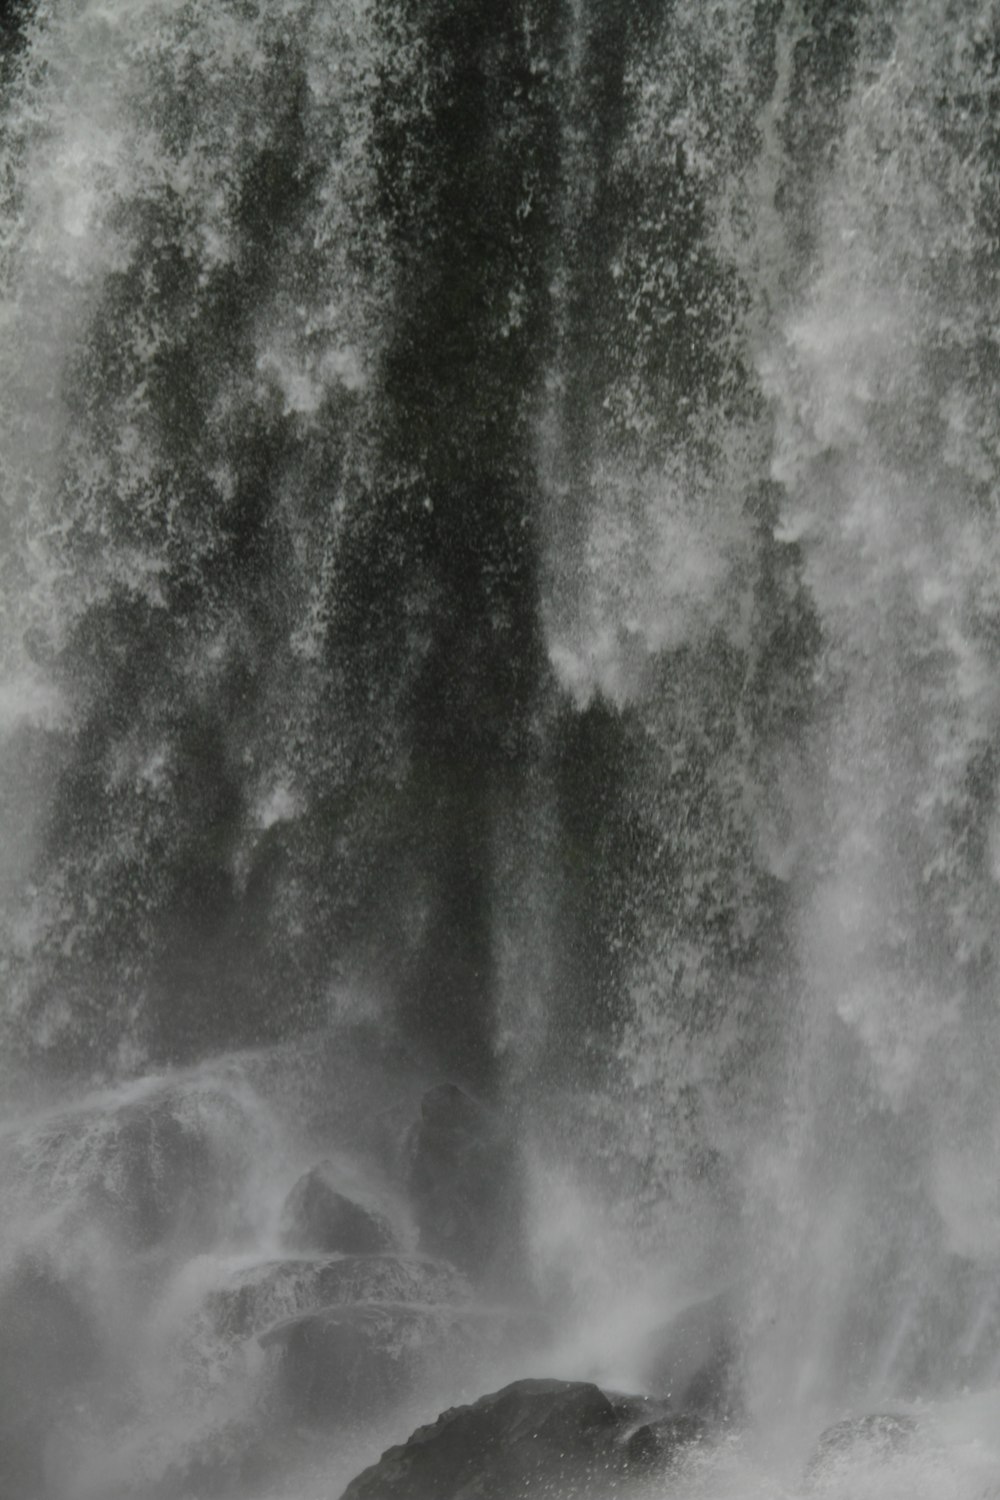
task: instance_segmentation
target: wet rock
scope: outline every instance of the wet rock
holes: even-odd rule
[[[740,1402],[739,1381],[739,1333],[736,1304],[732,1293],[727,1291],[690,1306],[652,1335],[646,1347],[643,1374],[644,1382],[653,1393],[669,1401],[672,1410],[722,1421],[737,1414]]]
[[[623,1430],[627,1433],[639,1427],[656,1421],[670,1413],[670,1403],[654,1397],[614,1391],[605,1392],[611,1402]]]
[[[333,1428],[350,1418],[388,1409],[427,1372],[431,1360],[471,1359],[473,1353],[498,1342],[506,1327],[502,1315],[472,1305],[469,1281],[450,1265],[420,1257],[379,1254],[310,1260],[283,1260],[241,1269],[224,1285],[207,1293],[193,1321],[188,1338],[218,1366],[240,1367],[246,1342],[254,1337],[266,1353],[265,1402],[272,1414],[294,1422]]]
[[[321,1162],[302,1176],[293,1187],[283,1207],[280,1232],[284,1243],[292,1251],[361,1255],[381,1252],[394,1248],[394,1237],[390,1225],[380,1213],[355,1201],[337,1189],[333,1164]]]
[[[261,1336],[259,1341],[276,1364],[278,1399],[292,1420],[319,1426],[335,1426],[347,1419],[371,1415],[388,1409],[414,1385],[430,1347],[443,1341],[454,1326],[456,1316],[440,1309],[411,1304],[367,1303],[326,1308],[280,1323]]]
[[[605,1493],[609,1476],[622,1471],[621,1419],[612,1402],[595,1385],[548,1380],[522,1380],[467,1406],[446,1411],[432,1424],[415,1431],[405,1444],[389,1449],[376,1464],[357,1476],[345,1491],[342,1500],[486,1500],[505,1500],[543,1494],[551,1500],[561,1495],[580,1497]]]
[[[213,1169],[211,1143],[198,1121],[177,1107],[177,1101],[170,1096],[125,1107],[118,1112],[115,1130],[109,1134],[103,1162],[104,1169],[93,1190],[94,1201],[104,1206],[129,1244],[136,1249],[147,1249],[169,1241],[182,1240],[196,1246],[209,1244],[214,1236],[216,1214],[211,1200],[218,1181]]]
[[[657,1472],[669,1470],[686,1450],[699,1441],[705,1434],[705,1423],[693,1413],[683,1412],[664,1416],[635,1428],[625,1441],[625,1457],[630,1470],[651,1470]]]
[[[64,1235],[97,1228],[123,1248],[148,1255],[182,1248],[195,1253],[243,1226],[245,1219],[239,1192],[252,1164],[257,1143],[251,1109],[238,1090],[221,1081],[186,1080],[117,1099],[102,1100],[30,1125],[14,1144],[8,1160],[18,1217],[26,1224],[44,1216],[44,1231],[51,1234],[58,1223]]]
[[[391,1409],[405,1394],[445,1381],[452,1384],[482,1367],[484,1359],[508,1358],[531,1342],[526,1318],[504,1309],[468,1303],[445,1303],[370,1301],[327,1306],[278,1323],[258,1337],[270,1363],[272,1404],[294,1422],[329,1428]]]
[[[230,1276],[226,1284],[207,1293],[201,1311],[218,1337],[230,1340],[246,1339],[298,1314],[337,1304],[378,1302],[463,1305],[471,1295],[468,1281],[450,1265],[417,1256],[384,1254],[367,1256],[344,1256],[321,1260],[278,1260],[242,1268]]]
[[[918,1434],[918,1423],[912,1416],[900,1413],[873,1413],[843,1420],[826,1429],[821,1435],[806,1468],[806,1478],[809,1483],[819,1482],[825,1475],[858,1463],[870,1466],[872,1462],[885,1461],[905,1451],[912,1445]]]
[[[408,1183],[423,1250],[450,1260],[475,1277],[510,1286],[516,1279],[522,1253],[523,1227],[519,1163],[516,1146],[498,1118],[455,1084],[446,1083],[431,1088],[422,1097],[419,1120],[410,1134]]]

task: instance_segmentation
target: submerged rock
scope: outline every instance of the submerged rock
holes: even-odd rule
[[[430,1088],[422,1098],[420,1116],[410,1135],[409,1189],[423,1250],[450,1260],[473,1276],[509,1285],[516,1277],[522,1249],[522,1213],[519,1164],[515,1145],[499,1118],[456,1085],[448,1083]]]
[[[355,1201],[337,1189],[333,1165],[325,1161],[310,1169],[294,1185],[283,1207],[280,1230],[282,1239],[288,1249],[295,1251],[358,1255],[382,1252],[394,1248],[394,1236],[388,1221],[378,1212]]]
[[[567,1492],[580,1497],[598,1492],[610,1474],[622,1468],[621,1419],[612,1402],[595,1385],[548,1380],[522,1380],[467,1406],[446,1411],[432,1424],[415,1431],[405,1444],[389,1449],[377,1463],[352,1480],[341,1500],[494,1500],[541,1494],[551,1497]]]

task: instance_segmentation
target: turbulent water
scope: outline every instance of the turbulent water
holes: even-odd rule
[[[0,1190],[0,1491],[4,1500],[334,1496],[389,1438],[516,1375],[558,1374],[640,1389],[645,1339],[681,1307],[722,1290],[737,1299],[743,1417],[693,1458],[677,1492],[694,1497],[797,1497],[819,1431],[853,1412],[917,1411],[924,1438],[890,1463],[862,1457],[819,1484],[831,1496],[982,1500],[1000,1486],[1000,4],[970,0],[36,0],[0,15]],[[314,1296],[278,1265],[282,1205],[301,1172],[328,1156],[418,1269],[420,1238],[397,1168],[422,1090],[447,1079],[485,1100],[517,1141],[526,1246],[516,1284],[474,1292],[481,1319],[393,1409],[333,1434],[278,1412],[253,1440],[273,1371],[257,1335]],[[530,1349],[497,1333],[496,1299],[542,1321]]]

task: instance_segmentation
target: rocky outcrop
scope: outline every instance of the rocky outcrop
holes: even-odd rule
[[[420,1236],[420,1246],[429,1254],[444,1257],[478,1279],[493,1285],[512,1284],[517,1275],[522,1251],[522,1209],[517,1148],[499,1118],[454,1083],[444,1083],[427,1090],[422,1099],[419,1119],[410,1132],[408,1186]]]
[[[415,1431],[405,1444],[389,1449],[380,1460],[350,1483],[341,1500],[511,1500],[545,1496],[547,1500],[598,1500],[632,1471],[640,1476],[667,1465],[699,1434],[695,1425],[667,1418],[654,1425],[675,1421],[671,1439],[665,1426],[654,1437],[648,1423],[636,1429],[631,1405],[606,1395],[596,1385],[552,1380],[521,1380],[472,1404],[446,1411],[434,1423]]]
[[[575,1486],[575,1493],[620,1460],[615,1446],[621,1422],[610,1400],[594,1385],[545,1380],[522,1380],[472,1404],[445,1412],[434,1424],[416,1430],[405,1444],[388,1450],[379,1462],[353,1480],[342,1500],[469,1500],[501,1500],[537,1492],[558,1493],[558,1486]]]
[[[283,1243],[291,1251],[354,1255],[383,1252],[394,1248],[394,1234],[386,1218],[374,1208],[355,1201],[338,1188],[333,1163],[323,1162],[312,1168],[295,1182],[282,1211],[280,1230]]]

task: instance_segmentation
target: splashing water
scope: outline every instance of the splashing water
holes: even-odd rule
[[[728,1308],[739,1401],[654,1495],[985,1498],[1000,1493],[1000,1219],[997,980],[1000,684],[1000,246],[996,240],[1000,8],[977,0],[573,2],[25,0],[0,21],[0,1078],[1,1494],[15,1500],[328,1495],[418,1422],[518,1375],[549,1374],[650,1391],[657,1332],[702,1304]],[[447,1081],[485,1102],[493,1122],[476,1169],[507,1207],[476,1200],[477,1240],[414,1172],[423,1098]],[[359,1355],[341,1424],[323,1426],[295,1341],[329,1338]],[[829,1424],[881,1413],[915,1418],[910,1441],[816,1447]],[[319,1249],[290,1226],[291,1191],[317,1193],[354,1248]],[[500,1139],[516,1143],[516,1190],[502,1174]]]

